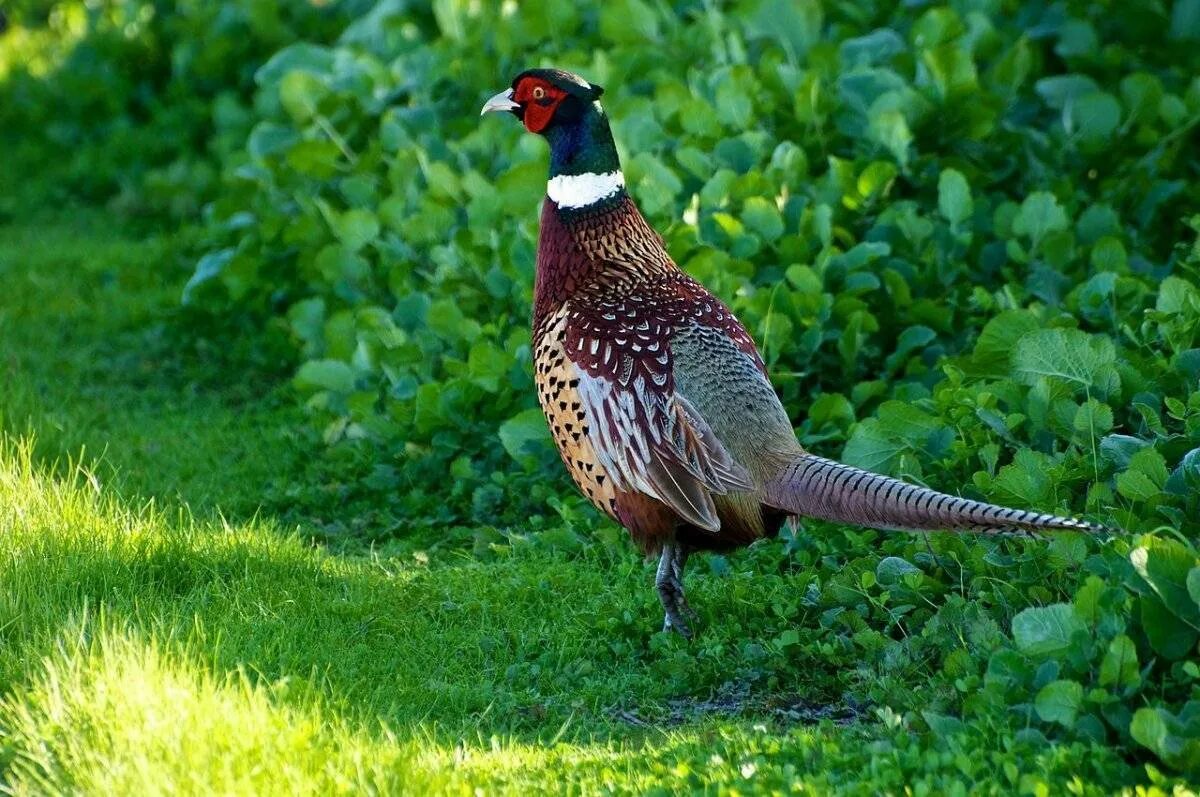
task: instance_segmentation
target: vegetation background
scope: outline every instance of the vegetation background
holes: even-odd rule
[[[1189,793],[1200,757],[1200,0],[910,0],[613,0],[601,4],[378,0],[20,0],[3,5],[0,67],[0,787],[16,792],[439,790],[938,792]],[[478,106],[524,67],[553,63],[603,84],[632,192],[681,265],[729,302],[757,339],[803,443],[819,453],[975,498],[1091,517],[1123,531],[1105,540],[1062,534],[1047,542],[888,534],[807,522],[783,541],[703,563],[690,578],[704,631],[693,645],[659,633],[648,565],[569,488],[534,405],[527,324],[546,151],[516,125],[478,121]]]

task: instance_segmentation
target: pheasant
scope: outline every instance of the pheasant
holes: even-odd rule
[[[603,89],[572,73],[555,69],[531,69],[518,74],[509,88],[488,100],[480,113],[509,111],[550,144],[550,175],[541,212],[534,292],[533,331],[535,378],[539,401],[562,459],[576,485],[596,507],[622,525],[647,556],[659,555],[654,583],[665,613],[664,628],[691,637],[683,581],[685,563],[690,552],[730,550],[777,534],[785,519],[801,516],[888,530],[942,530],[1027,534],[1043,530],[1100,531],[1087,521],[994,505],[944,494],[808,453],[800,446],[752,338],[728,307],[677,266],[628,193],[608,120],[599,100]]]

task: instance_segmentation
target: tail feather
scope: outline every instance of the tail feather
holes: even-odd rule
[[[969,531],[991,534],[1032,534],[1046,530],[1102,532],[1104,527],[1082,520],[1025,510],[1013,509],[949,495],[809,454],[802,454],[780,472],[765,488],[765,504],[798,515],[889,530],[946,530]]]

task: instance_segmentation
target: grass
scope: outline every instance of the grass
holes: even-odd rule
[[[175,306],[184,273],[167,239],[131,240],[93,215],[77,220],[0,228],[0,578],[0,787],[15,793],[326,793],[336,791],[512,792],[704,792],[1103,793],[1154,777],[1105,748],[1080,745],[1037,746],[1004,730],[970,727],[938,739],[914,734],[887,707],[860,705],[847,696],[857,668],[852,652],[823,644],[817,621],[794,608],[809,579],[768,544],[736,556],[719,572],[698,567],[688,579],[704,632],[694,645],[654,632],[658,617],[648,566],[626,548],[588,547],[571,553],[513,537],[472,556],[452,546],[338,553],[311,544],[313,519],[263,499],[310,475],[320,449],[303,433],[277,363],[240,355],[236,330],[218,330],[189,342]],[[783,644],[784,631],[796,631],[802,644]]]

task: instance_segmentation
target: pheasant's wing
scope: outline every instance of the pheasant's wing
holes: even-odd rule
[[[587,432],[598,459],[618,489],[637,490],[670,506],[686,521],[714,532],[721,527],[711,495],[754,488],[750,475],[730,454],[695,407],[675,392],[670,341],[672,326],[650,301],[635,295],[588,303],[586,309],[569,310],[564,351],[578,371],[578,389],[588,419]]]

